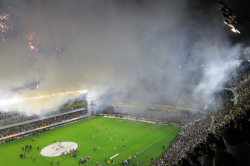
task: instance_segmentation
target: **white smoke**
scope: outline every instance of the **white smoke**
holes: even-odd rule
[[[209,94],[208,89],[220,86],[222,82],[226,80],[227,72],[235,68],[239,63],[236,59],[242,47],[232,45],[225,30],[221,15],[217,5],[213,3],[205,4],[198,1],[141,1],[137,2],[117,0],[113,1],[101,1],[97,0],[77,1],[59,0],[51,1],[22,1],[6,1],[2,7],[2,12],[8,13],[10,18],[7,22],[10,26],[9,33],[1,34],[7,43],[1,40],[0,83],[0,100],[34,96],[87,89],[91,91],[93,98],[105,104],[123,101],[151,103],[161,99],[168,100],[178,99],[183,86],[187,86],[185,82],[187,78],[192,77],[199,66],[204,65],[201,82],[197,88],[197,92],[201,92],[205,95]],[[65,99],[55,101],[40,104],[36,102],[18,105],[16,109],[29,112],[41,112],[46,105],[46,110],[55,110]],[[37,36],[35,45],[39,51],[30,50],[29,43],[23,36],[34,32]],[[35,91],[37,82],[36,75],[39,82],[39,88]],[[9,110],[1,107],[0,109]]]

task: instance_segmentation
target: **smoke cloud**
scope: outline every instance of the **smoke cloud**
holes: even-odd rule
[[[5,22],[9,27],[5,32],[1,33],[0,49],[1,53],[0,68],[0,100],[15,98],[36,96],[87,89],[91,92],[92,98],[98,100],[102,105],[117,102],[133,102],[156,103],[162,100],[174,102],[180,97],[183,87],[190,86],[194,87],[194,92],[200,95],[208,96],[212,94],[214,88],[221,86],[226,79],[229,72],[238,66],[240,62],[237,58],[245,47],[240,44],[231,44],[228,32],[228,28],[224,26],[218,4],[210,2],[167,0],[169,1],[125,1],[121,0],[107,1],[90,0],[80,1],[56,0],[52,1],[32,0],[10,0],[1,2],[1,14],[8,13],[10,18]],[[54,110],[67,99],[62,97],[55,102],[32,102],[25,104],[14,104],[11,109],[26,110],[31,114],[34,109],[37,114],[43,110]],[[9,106],[0,106],[1,110],[10,110]]]

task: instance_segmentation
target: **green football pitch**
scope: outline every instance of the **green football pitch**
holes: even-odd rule
[[[155,124],[133,121],[99,117],[94,118],[79,122],[59,128],[42,133],[38,139],[36,136],[30,136],[36,141],[32,142],[29,137],[23,138],[15,141],[0,145],[0,166],[29,166],[33,165],[42,166],[51,165],[51,160],[54,165],[58,165],[59,160],[59,165],[64,166],[79,165],[80,157],[85,157],[90,156],[89,166],[96,165],[96,160],[101,166],[103,163],[107,166],[109,158],[119,153],[114,159],[114,163],[109,165],[119,165],[119,163],[128,157],[137,154],[136,158],[133,157],[132,163],[138,162],[138,166],[145,166],[152,158],[155,159],[164,151],[163,146],[168,147],[170,143],[170,139],[173,140],[178,132],[178,129],[172,127]],[[37,146],[41,149],[57,141],[61,140],[61,137],[63,137],[62,141],[73,142],[77,143],[79,151],[76,158],[69,155],[65,155],[61,157],[44,157],[38,152]],[[19,148],[26,145],[32,145],[32,150],[28,153]],[[26,158],[20,158],[20,154],[26,152]],[[36,161],[32,160],[31,156],[35,157]],[[91,162],[94,158],[95,164]],[[87,165],[87,161],[86,163],[80,165]],[[101,150],[97,150],[99,146]],[[105,157],[107,161],[105,164]],[[93,151],[95,147],[96,151]],[[142,154],[144,150],[144,155]]]

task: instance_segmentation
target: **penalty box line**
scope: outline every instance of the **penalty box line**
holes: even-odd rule
[[[174,131],[176,129],[173,129],[173,130],[162,137],[151,144],[139,152],[140,153],[154,144],[160,140]]]

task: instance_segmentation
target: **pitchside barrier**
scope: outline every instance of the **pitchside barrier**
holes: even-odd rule
[[[69,120],[53,124],[46,126],[44,126],[31,130],[19,133],[10,135],[5,137],[0,138],[0,144],[2,144],[15,140],[27,137],[33,135],[37,134],[39,131],[39,133],[42,132],[55,129],[61,127],[74,123],[85,120],[95,117],[95,116],[83,116],[75,118]]]
[[[108,116],[105,115],[102,117],[113,118],[121,119],[128,120],[136,121],[148,123],[156,124],[156,122],[144,120],[142,120],[131,118],[122,117]]]
[[[131,118],[120,118],[122,119],[129,120],[142,122],[149,123],[156,124],[156,122],[144,120],[135,119]]]
[[[121,118],[121,117],[109,116],[104,115],[103,117],[112,118],[122,119]]]

